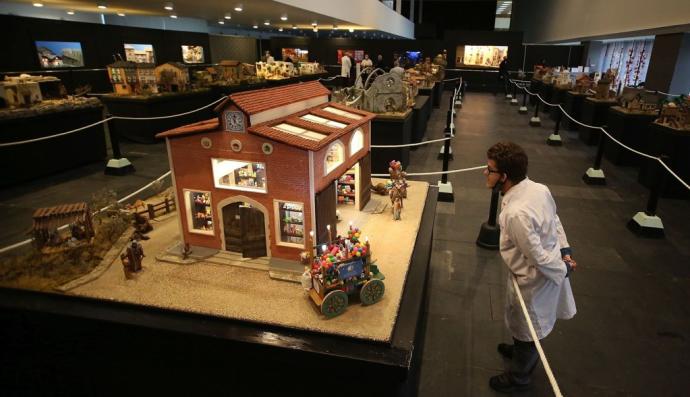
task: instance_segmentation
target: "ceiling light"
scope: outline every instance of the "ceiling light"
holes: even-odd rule
[[[68,10],[67,13],[69,15],[74,15],[75,13],[76,12],[72,10]]]
[[[120,12],[116,14],[119,16],[122,17],[126,16],[125,13]]]
[[[35,7],[43,7],[43,4],[39,2],[34,2],[33,5]]]
[[[317,26],[317,22],[315,21],[313,21],[311,25],[313,26]]]
[[[97,8],[102,9],[107,9],[107,7],[105,3],[101,2],[99,3],[97,3]]]
[[[164,5],[164,9],[170,11],[172,11],[174,8],[173,3],[169,2],[166,2]]]
[[[227,20],[231,19],[231,15],[230,13],[226,13],[224,17],[224,19],[228,19]]]
[[[242,4],[239,4],[233,9],[238,12],[242,12],[243,10],[243,8]]]
[[[270,21],[268,20],[266,20],[262,23],[267,26],[271,25],[270,24]]]
[[[170,18],[175,19],[177,19],[178,18],[176,14],[175,15],[174,13],[170,15]]]
[[[351,27],[349,30],[350,33],[353,33],[354,31],[353,27],[352,29]]]
[[[283,28],[281,26],[278,30],[279,32],[283,32]]]
[[[318,32],[318,28],[316,27],[314,27],[313,30],[313,32],[316,32],[314,33]]]
[[[255,29],[258,29],[258,25],[256,24],[255,23],[252,27]]]
[[[297,28],[297,26],[293,24],[292,27],[293,30],[296,30]]]
[[[335,24],[334,23],[332,29],[335,30],[339,29],[337,28],[339,27]]]
[[[220,20],[219,19],[218,24],[223,25],[226,23],[222,20]]]
[[[285,14],[284,14],[279,18],[283,21],[287,21],[288,19],[287,15]]]

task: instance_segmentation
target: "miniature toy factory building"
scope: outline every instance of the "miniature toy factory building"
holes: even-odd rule
[[[298,262],[300,254],[307,245],[326,241],[329,237],[326,225],[330,225],[335,238],[337,201],[343,202],[339,192],[344,183],[351,187],[355,208],[361,210],[370,198],[370,129],[374,114],[329,102],[329,90],[316,81],[229,95],[217,108],[218,118],[157,134],[166,138],[175,191],[181,208],[180,215],[183,242],[191,245],[240,253],[245,257],[269,257]],[[317,241],[309,241],[309,231],[315,231]]]

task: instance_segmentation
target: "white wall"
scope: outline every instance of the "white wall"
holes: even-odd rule
[[[648,34],[690,31],[690,0],[685,0],[514,0],[512,30],[524,31],[524,41],[530,43],[543,43],[623,36],[621,33],[632,34]]]
[[[306,10],[328,16],[373,29],[412,39],[414,38],[414,23],[383,4],[377,0],[275,0],[275,1]]]

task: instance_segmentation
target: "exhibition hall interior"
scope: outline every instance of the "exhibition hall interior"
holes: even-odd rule
[[[683,396],[690,390],[690,134],[690,2],[678,0],[327,0],[137,1],[127,0],[1,0],[0,25],[5,50],[0,60],[0,357],[0,388],[2,396],[97,395],[514,396]]]

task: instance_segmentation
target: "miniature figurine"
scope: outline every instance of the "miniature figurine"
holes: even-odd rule
[[[135,212],[134,215],[133,225],[135,229],[135,231],[140,233],[145,234],[152,230],[153,230],[153,226],[152,226],[147,218],[140,214]]]
[[[192,252],[192,250],[189,243],[185,243],[182,250],[182,256],[184,260],[188,259]]]
[[[400,220],[401,218],[402,204],[402,197],[398,196],[395,199],[393,206],[393,219],[396,220]]]

